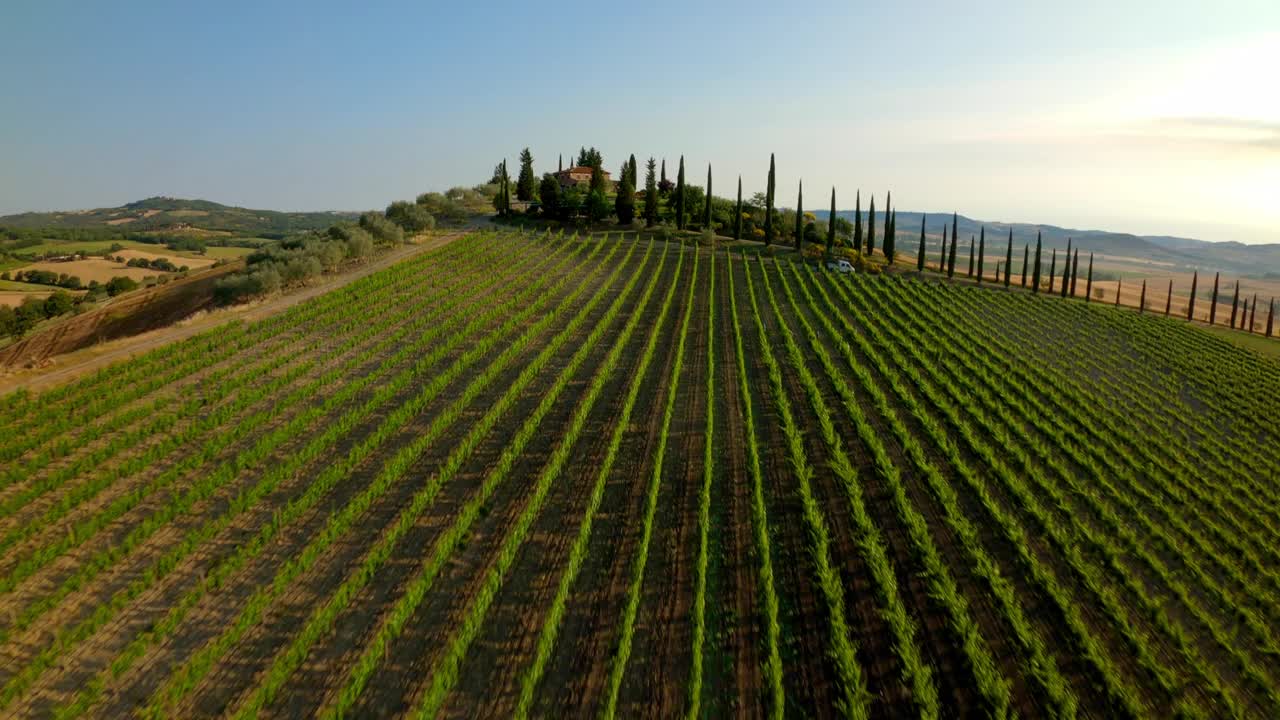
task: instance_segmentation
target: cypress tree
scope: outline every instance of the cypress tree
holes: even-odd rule
[[[643,211],[647,227],[653,227],[657,219],[658,205],[658,190],[657,181],[655,175],[655,160],[651,157],[647,163],[645,190],[644,207]]]
[[[676,190],[676,223],[678,231],[685,229],[685,173],[684,169],[683,156],[681,156],[679,162]]]
[[[1122,286],[1122,276],[1117,281],[1117,292],[1115,302],[1116,307],[1119,307],[1120,305]]]
[[[661,162],[660,185],[665,186],[668,181],[666,174],[665,167],[665,157]]]
[[[635,188],[638,182],[638,169],[636,159],[634,154],[630,154],[629,165],[630,179],[632,187]]]
[[[1024,289],[1027,284],[1028,263],[1029,257],[1029,246],[1024,243],[1024,257],[1022,266],[1021,281],[1021,285]]]
[[[889,255],[891,241],[889,236],[893,230],[892,221],[891,191],[886,192],[886,200],[884,206],[884,232],[881,244],[883,253],[888,260],[888,264],[892,264],[892,260]]]
[[[624,170],[615,199],[615,211],[620,225],[627,225],[635,220],[635,191],[634,182],[628,165],[624,165]]]
[[[1079,249],[1077,248],[1074,253],[1072,264],[1070,296],[1073,298],[1076,297],[1076,291],[1078,278],[1079,260]]]
[[[1233,297],[1231,320],[1231,328],[1235,329],[1237,325],[1237,319],[1239,304],[1239,280],[1236,281]]]
[[[1062,298],[1067,298],[1070,287],[1071,267],[1072,252],[1069,249],[1067,253],[1064,257],[1064,267],[1062,279],[1062,286],[1060,291]]]
[[[798,187],[798,193],[795,228],[795,248],[797,252],[802,251],[802,245],[804,230],[803,205],[802,202],[802,179]]]
[[[703,229],[712,229],[712,167],[709,162],[708,166],[706,192],[704,206]]]
[[[1035,254],[1035,258],[1033,272],[1033,293],[1039,293],[1041,276],[1041,266],[1042,242],[1040,233],[1038,231],[1037,238],[1037,250]]]
[[[765,237],[764,241],[766,246],[770,245],[772,241],[774,233],[773,222],[773,214],[775,183],[775,165],[774,156],[771,152],[770,165],[767,181],[766,195],[765,224]]]
[[[1220,272],[1215,272],[1215,279],[1211,298],[1211,302],[1209,318],[1209,325],[1214,325],[1216,317],[1216,307],[1218,299],[1220,275]]]
[[[558,160],[558,172],[562,172],[563,170],[563,154],[560,154]]]
[[[1054,284],[1056,272],[1056,248],[1051,251],[1051,266],[1049,274],[1049,287],[1048,291],[1052,294],[1054,290]]]
[[[985,226],[980,227],[979,245],[977,263],[977,281],[979,285],[982,284],[983,278],[985,247]]]
[[[894,262],[896,255],[896,209],[893,209],[890,214],[890,226],[886,236],[885,247],[885,254],[890,265]]]
[[[975,238],[971,235],[969,259],[967,277],[972,278],[975,270]]]
[[[1145,302],[1147,282],[1144,278],[1143,282],[1140,297],[1140,303],[1139,308],[1140,314],[1144,313],[1145,309]]]
[[[1174,280],[1170,279],[1169,283],[1165,315],[1167,318],[1170,314],[1171,310],[1171,304],[1173,285],[1173,281]]]
[[[1086,289],[1086,297],[1085,295],[1086,302],[1091,302],[1091,292],[1093,268],[1093,253],[1091,252],[1089,256],[1089,262],[1087,274]]]
[[[956,258],[956,248],[958,244],[958,238],[956,234],[956,227],[953,222],[952,232],[948,256],[947,273],[949,279],[954,277]]]
[[[1010,281],[1012,262],[1012,238],[1013,240],[1012,226],[1009,229],[1007,250],[1004,271],[1004,285],[1006,289],[1010,287]]]
[[[831,255],[835,237],[836,227],[836,196],[834,186],[831,193],[831,203],[830,207],[828,229],[826,241],[826,253],[828,257]]]
[[[946,268],[947,248],[947,235],[948,229],[944,221],[941,244],[940,257],[938,268],[939,273],[944,273]]]
[[[860,204],[860,190],[856,192],[855,212],[854,229],[853,246],[855,250],[861,251],[863,246],[863,237]]]
[[[926,216],[922,212],[922,217],[920,234],[919,247],[917,255],[917,270],[920,274],[924,271],[925,265],[926,241],[925,226]]]
[[[734,238],[736,242],[741,240],[742,219],[743,211],[742,189],[741,175],[738,179],[737,200],[735,211],[734,228]]]
[[[506,161],[504,158],[502,165],[502,194],[503,198],[501,215],[510,215],[510,184]]]
[[[1188,308],[1188,313],[1187,318],[1190,322],[1193,318],[1195,299],[1198,281],[1198,270],[1193,275],[1193,281]]]
[[[1266,337],[1272,337],[1273,331],[1274,311],[1275,301],[1274,296],[1270,301],[1266,332]]]
[[[1245,330],[1248,323],[1249,305],[1248,298],[1243,303],[1243,310],[1241,320],[1241,328],[1239,329]]]
[[[1257,296],[1255,292],[1250,305],[1251,311],[1248,330],[1251,334],[1255,332],[1257,317],[1256,319],[1257,305]]]
[[[870,201],[869,213],[867,226],[866,239],[866,253],[869,259],[874,254],[875,238],[875,214],[874,194]]]
[[[534,196],[536,181],[533,169],[533,159],[530,150],[526,147],[520,152],[520,161],[521,165],[517,183],[517,198],[522,201],[532,201]]]

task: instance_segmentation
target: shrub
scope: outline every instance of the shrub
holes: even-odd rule
[[[376,212],[366,212],[359,217],[359,227],[365,230],[379,243],[393,245],[398,245],[404,243],[404,233],[402,228],[389,220],[381,214]]]
[[[132,279],[127,277],[113,277],[106,283],[105,288],[107,293],[110,297],[114,297],[122,293],[132,291],[138,287],[138,283]]]
[[[433,229],[435,225],[435,218],[421,205],[404,201],[397,201],[390,204],[385,211],[385,217],[390,221],[400,226],[405,232],[414,233],[422,232]]]

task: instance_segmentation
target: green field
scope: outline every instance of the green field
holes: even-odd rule
[[[29,292],[51,292],[60,288],[53,286],[0,279],[0,290],[6,291]]]
[[[1183,322],[1078,300],[887,274],[836,275],[783,255],[611,236],[470,234],[259,322],[227,324],[47,392],[0,399],[0,594],[7,606],[0,632],[0,714],[19,717],[809,717],[1280,717],[1280,428],[1280,363]]]

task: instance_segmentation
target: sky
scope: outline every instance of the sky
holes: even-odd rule
[[[154,195],[200,198],[242,206],[288,210],[368,209],[427,191],[482,182],[503,157],[514,170],[521,148],[530,147],[539,173],[556,169],[557,156],[595,145],[614,172],[627,156],[666,158],[670,174],[683,154],[691,182],[701,183],[711,163],[717,195],[730,195],[740,174],[747,194],[763,189],[770,153],[776,153],[780,204],[793,206],[797,180],[811,190],[806,205],[826,207],[833,186],[842,209],[891,189],[895,207],[1005,221],[1257,243],[1280,241],[1280,3],[1275,0],[1008,2],[524,2],[115,2],[4,0],[0,16],[0,213],[112,206]]]

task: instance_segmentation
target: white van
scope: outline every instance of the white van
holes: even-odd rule
[[[826,262],[827,269],[835,271],[839,273],[851,273],[855,271],[853,267],[849,261],[845,259],[831,259]]]

